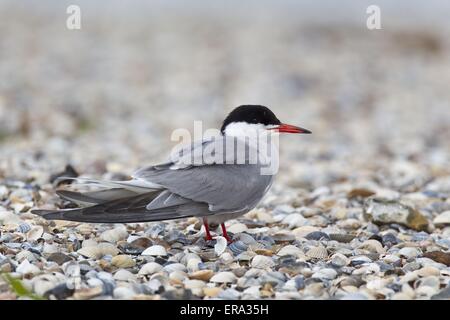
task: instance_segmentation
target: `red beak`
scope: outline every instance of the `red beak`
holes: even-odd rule
[[[279,132],[286,133],[307,134],[311,134],[312,132],[306,129],[299,127],[287,124],[281,124],[277,127],[272,129]]]

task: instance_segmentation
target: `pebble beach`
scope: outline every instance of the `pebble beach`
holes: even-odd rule
[[[296,299],[371,300],[450,299],[450,64],[450,24],[444,19],[432,19],[439,9],[401,21],[399,13],[386,14],[382,30],[369,31],[365,25],[365,8],[348,6],[349,12],[361,12],[361,18],[348,19],[337,13],[334,21],[319,18],[289,1],[279,7],[248,5],[237,11],[213,5],[209,10],[162,5],[123,6],[117,2],[106,9],[81,0],[82,30],[70,31],[65,26],[67,3],[47,4],[35,11],[9,0],[0,3],[0,299],[130,299],[145,300],[176,299]],[[193,129],[194,121],[203,120],[203,128],[219,128],[225,115],[239,104],[261,104],[269,106],[283,120],[312,130],[313,135],[281,137],[280,171],[270,191],[255,210],[225,224],[234,242],[228,245],[219,228],[211,230],[216,239],[206,242],[201,222],[195,218],[147,223],[119,224],[95,224],[46,220],[29,212],[34,209],[69,208],[72,204],[57,197],[55,189],[72,187],[56,179],[64,175],[111,180],[127,179],[140,167],[165,161],[175,143],[169,139],[174,128]]]

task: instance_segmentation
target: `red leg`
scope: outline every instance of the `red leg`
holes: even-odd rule
[[[206,236],[205,238],[207,241],[212,240],[212,237],[209,230],[209,226],[206,219],[203,219],[203,223],[205,228]]]
[[[225,225],[223,222],[221,225],[222,230],[222,234],[225,239],[226,239],[228,243],[231,243],[232,241],[230,237],[228,236]]]

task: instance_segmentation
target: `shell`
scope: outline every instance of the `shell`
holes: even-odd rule
[[[328,253],[326,248],[322,247],[312,247],[306,252],[306,256],[310,257],[308,258],[319,259],[325,259],[328,257]]]
[[[44,243],[42,252],[46,254],[50,254],[59,252],[58,246],[54,244]]]
[[[113,245],[109,243],[101,243],[95,246],[91,246],[83,247],[76,252],[88,258],[97,259],[98,259],[106,255],[116,256],[119,252],[119,250]]]
[[[200,257],[195,253],[191,252],[188,253],[183,255],[181,259],[180,260],[181,263],[186,264],[191,260],[193,259],[201,261]]]
[[[227,241],[224,237],[218,236],[216,239],[216,244],[214,245],[214,249],[215,253],[219,256],[226,250],[227,246]]]
[[[256,253],[248,251],[245,251],[236,256],[236,259],[239,261],[250,261],[255,255],[256,257]]]
[[[135,280],[135,275],[130,272],[130,271],[124,269],[120,269],[114,274],[113,278],[116,280],[120,281],[124,281],[131,282]]]
[[[199,263],[201,263],[201,260],[197,258],[191,258],[186,264],[187,269],[191,272],[198,271],[199,269]]]
[[[439,226],[443,226],[450,225],[450,211],[445,211],[443,212],[434,218],[433,223],[434,225]]]
[[[177,270],[175,271],[174,271],[169,274],[169,278],[172,282],[173,283],[177,284],[181,284],[183,281],[187,279],[187,275],[186,273],[182,271]]]
[[[153,274],[161,271],[163,268],[161,265],[155,262],[149,262],[142,266],[138,273],[140,275],[144,275]]]
[[[428,266],[426,266],[422,268],[418,270],[417,269],[417,273],[420,277],[435,276],[440,276],[440,270],[434,267]]]
[[[240,241],[247,245],[249,245],[253,243],[256,243],[256,241],[254,237],[246,233],[241,233],[234,237],[234,241],[236,241],[232,243],[234,243],[238,241]]]
[[[138,237],[130,242],[131,245],[138,248],[142,248],[143,250],[151,246],[153,243],[151,240],[145,237]]]
[[[98,245],[97,241],[96,241],[92,239],[87,239],[82,242],[82,247],[98,246],[96,245]]]
[[[32,226],[27,223],[23,222],[25,223],[20,223],[18,227],[17,226],[17,231],[22,233],[26,233],[31,230]]]
[[[236,223],[232,225],[228,227],[227,226],[227,230],[232,233],[235,234],[241,233],[247,230],[248,230],[248,228],[245,224],[241,223]]]
[[[365,241],[357,248],[369,250],[367,251],[371,252],[381,254],[385,253],[386,250],[385,250],[382,245],[379,241],[372,239],[370,239]]]
[[[295,240],[295,236],[293,234],[284,232],[279,232],[281,233],[277,233],[273,235],[272,236],[273,240],[277,243],[289,242],[293,242]]]
[[[117,267],[120,268],[130,268],[136,265],[136,262],[128,255],[117,255],[112,258],[111,263],[112,265]]]
[[[334,269],[328,268],[323,268],[325,269],[321,269],[313,274],[311,277],[314,278],[322,280],[332,280],[337,277],[337,273]]]
[[[409,247],[405,247],[401,249],[397,252],[398,257],[399,256],[402,256],[407,258],[407,259],[416,257],[420,255],[421,253],[421,251],[417,248]]]
[[[121,226],[122,227],[117,227],[113,229],[105,231],[100,235],[100,239],[107,242],[114,243],[118,242],[118,241],[126,239],[128,235],[128,233],[125,227]]]
[[[32,264],[26,259],[24,260],[23,260],[21,264],[16,268],[16,272],[23,275],[28,274],[37,274],[41,272],[41,270],[36,266]]]
[[[106,255],[116,256],[119,252],[118,248],[112,244],[108,243],[100,243],[97,245],[98,251],[98,257],[100,258]]]
[[[234,259],[232,255],[228,252],[224,252],[220,257],[220,261],[224,263],[224,264],[228,264],[232,263]]]
[[[77,300],[85,300],[90,299],[94,297],[98,296],[103,293],[103,288],[99,286],[91,288],[83,288],[78,290],[74,293],[73,298]]]
[[[206,285],[207,284],[203,281],[199,280],[185,280],[184,283],[185,288],[188,289],[201,289],[205,287]]]
[[[205,296],[210,297],[215,297],[219,295],[222,291],[222,289],[218,287],[206,287],[202,289]]]
[[[128,300],[137,294],[131,289],[126,287],[118,287],[114,289],[113,294],[113,295],[115,299],[124,300]]]
[[[298,240],[299,239],[303,238],[308,234],[315,231],[319,231],[319,228],[312,226],[302,226],[292,230],[292,232]]]
[[[283,256],[290,255],[297,256],[301,256],[303,255],[303,251],[299,248],[293,245],[287,245],[280,249],[277,253],[278,256]]]
[[[246,251],[248,247],[249,246],[242,241],[240,240],[237,241],[235,241],[228,246],[228,247],[234,255],[238,255],[241,253]]]
[[[233,273],[228,271],[223,271],[225,272],[220,272],[214,275],[210,280],[210,282],[219,283],[232,283],[236,282],[237,278]]]
[[[255,256],[254,256],[251,262],[251,266],[255,268],[261,269],[265,269],[273,267],[275,264],[272,258],[262,255],[257,255]]]
[[[36,260],[36,258],[33,253],[27,250],[23,250],[16,254],[15,260],[19,262],[21,262],[26,259],[27,260],[32,262]]]
[[[352,241],[355,237],[354,235],[348,234],[337,234],[330,233],[332,234],[329,234],[330,239],[336,241],[344,243],[348,243]]]
[[[338,267],[342,267],[348,265],[350,261],[346,256],[340,253],[335,253],[331,258],[331,260],[332,264]]]
[[[309,224],[309,221],[303,217],[304,216],[299,213],[293,213],[288,215],[280,222],[283,224],[288,225],[288,228],[291,229],[304,226]]]
[[[205,270],[201,270],[191,273],[189,276],[190,279],[206,281],[209,281],[213,275],[215,273],[211,270],[207,270],[207,269]]]
[[[164,266],[163,269],[164,270],[170,273],[174,271],[183,271],[183,272],[187,271],[186,267],[183,264],[179,263],[172,263]]]
[[[39,225],[40,226],[35,226],[30,229],[26,234],[26,237],[28,241],[33,242],[39,239],[42,235],[44,231],[43,227]]]
[[[159,245],[154,245],[144,250],[141,254],[141,255],[146,256],[165,256],[167,255],[167,251],[166,250],[163,246]]]

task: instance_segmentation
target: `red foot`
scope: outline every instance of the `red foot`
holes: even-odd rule
[[[205,239],[208,241],[213,240],[213,239],[211,235],[209,230],[209,226],[206,219],[203,219],[203,222],[205,229],[206,234]]]
[[[204,218],[203,221],[204,226],[206,235],[205,236],[205,240],[209,241],[213,239],[210,233],[208,224],[207,219]],[[222,234],[225,239],[226,239],[228,243],[231,243],[232,241],[228,234],[224,223],[222,223],[221,226],[222,230]]]
[[[221,225],[222,230],[222,234],[225,239],[226,239],[228,243],[231,243],[232,241],[230,237],[228,236],[225,225],[223,222]]]

